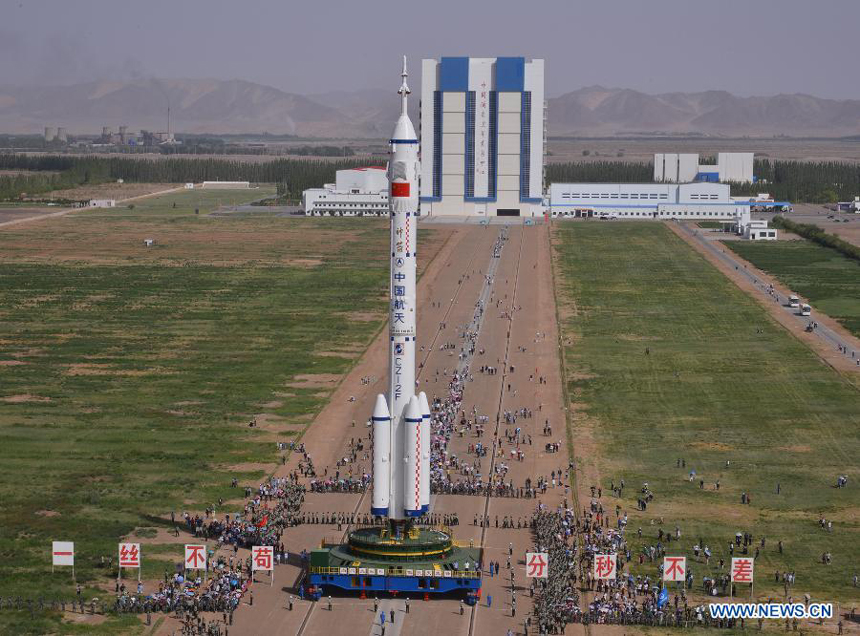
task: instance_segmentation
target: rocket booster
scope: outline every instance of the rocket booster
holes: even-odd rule
[[[391,458],[390,453],[391,442],[390,438],[391,430],[391,417],[384,397],[380,393],[377,397],[372,417],[373,453],[373,473],[374,477],[372,494],[371,513],[378,516],[386,516],[390,503],[390,484],[388,479],[377,480],[376,475],[389,475]]]
[[[430,477],[431,437],[431,413],[429,403],[425,392],[421,391],[418,396],[422,419],[420,444],[421,448],[420,468],[421,472],[420,490],[421,496],[421,506],[423,512],[429,512],[430,496]]]
[[[378,435],[374,426],[374,442],[373,513],[397,520],[421,515],[426,510],[421,497],[423,480],[430,480],[422,458],[421,442],[429,437],[421,432],[424,422],[421,405],[415,395],[416,373],[416,316],[417,223],[419,211],[419,177],[418,140],[406,110],[409,91],[407,83],[406,60],[404,56],[401,87],[398,91],[401,97],[401,113],[390,141],[390,157],[388,166],[390,227],[390,291],[389,324],[390,348],[390,380],[387,405],[390,418],[389,433]]]

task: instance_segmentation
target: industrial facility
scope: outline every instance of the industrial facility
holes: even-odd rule
[[[421,215],[498,216],[535,216],[543,214],[542,199],[545,134],[544,61],[540,59],[527,61],[524,57],[479,58],[444,57],[423,60],[420,125],[422,167],[421,182]]]
[[[101,136],[92,143],[96,145],[127,146],[152,146],[164,144],[168,145],[181,143],[176,140],[172,132],[152,132],[145,130],[138,132],[130,132],[127,125],[121,125],[115,133],[111,126],[103,126]]]
[[[62,127],[54,127],[46,126],[44,130],[44,140],[47,142],[57,141],[63,143],[67,143],[68,139],[66,128]]]
[[[554,217],[644,219],[715,220],[733,220],[745,210],[749,212],[750,202],[733,200],[730,196],[729,184],[711,183],[659,184],[647,183],[553,183],[550,187],[550,208]]]
[[[659,153],[654,155],[654,181],[660,183],[683,183],[704,181],[709,182],[756,182],[753,172],[754,153],[718,153],[715,163],[700,163],[699,155],[694,153],[680,154],[667,154]]]
[[[385,166],[372,166],[337,171],[335,184],[326,184],[322,187],[305,190],[302,195],[302,209],[307,216],[383,216],[388,214],[388,178]]]

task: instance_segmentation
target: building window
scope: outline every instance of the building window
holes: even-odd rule
[[[433,116],[434,120],[433,139],[433,182],[432,187],[433,197],[437,198],[441,197],[442,185],[442,99],[443,93],[440,91],[434,91],[434,99]]]
[[[490,91],[489,98],[489,137],[488,158],[489,162],[488,179],[488,190],[489,198],[495,200],[497,193],[497,169],[498,137],[498,95],[497,91]]]
[[[531,93],[528,91],[523,91],[521,101],[521,138],[520,161],[520,196],[521,200],[530,197],[530,168],[531,146]]]
[[[465,197],[470,198],[474,197],[475,165],[475,120],[476,96],[474,91],[469,91],[465,93],[466,102],[465,145],[465,174],[464,191]]]

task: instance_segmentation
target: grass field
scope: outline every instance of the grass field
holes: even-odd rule
[[[755,266],[773,276],[790,289],[808,299],[814,308],[837,320],[856,336],[860,337],[860,264],[842,255],[836,251],[805,240],[791,241],[755,242],[751,241],[725,241],[728,247]]]
[[[571,397],[573,454],[585,469],[597,467],[604,506],[614,521],[616,504],[630,515],[628,534],[635,558],[644,546],[656,545],[658,531],[681,527],[682,539],[667,546],[668,553],[688,556],[699,591],[703,574],[719,572],[719,558],[729,562],[728,545],[737,532],[753,532],[756,547],[767,538],[756,565],[756,595],[783,598],[782,583],[775,583],[775,571],[796,571],[795,599],[809,591],[815,599],[857,603],[860,597],[851,582],[860,558],[860,498],[857,494],[860,423],[858,391],[768,317],[764,310],[661,224],[621,223],[605,226],[597,224],[557,224],[554,240],[569,393]],[[636,511],[636,500],[645,481],[656,496],[645,512]],[[709,566],[693,557],[692,545],[700,541],[714,553]],[[658,562],[631,565],[631,572],[656,575]],[[840,473],[849,476],[849,488],[833,487]],[[609,487],[626,481],[621,499],[614,497]],[[819,516],[833,521],[832,533],[819,528]],[[587,452],[577,442],[593,438],[596,452]],[[832,552],[832,565],[821,564],[823,552]],[[743,492],[751,494],[752,504],[740,504]],[[776,547],[783,540],[784,554]]]
[[[149,217],[160,215],[174,217],[194,214],[197,209],[202,215],[222,206],[230,206],[248,203],[275,194],[275,188],[267,185],[248,189],[226,190],[181,190],[177,192],[133,201],[127,204],[119,204],[114,208],[85,208],[76,214],[83,215]]]
[[[313,380],[345,373],[383,323],[387,274],[387,224],[384,220],[251,217],[237,219],[204,217],[214,201],[188,200],[184,206],[201,206],[201,215],[174,213],[170,198],[120,213],[71,215],[0,231],[0,555],[0,596],[72,598],[70,572],[50,573],[50,540],[75,540],[78,579],[89,582],[88,596],[104,596],[95,586],[116,574],[99,568],[101,555],[115,555],[117,540],[139,526],[158,527],[171,511],[199,510],[224,497],[223,514],[241,505],[230,478],[253,484],[276,465],[276,442],[298,437],[327,399],[333,385]],[[430,260],[443,242],[446,231],[422,231],[423,255]],[[0,633],[10,627],[13,613],[0,612]],[[159,238],[156,248],[142,248],[143,234]],[[254,415],[262,423],[255,429],[246,426]],[[295,376],[310,374],[304,387]],[[150,565],[159,576],[163,564]]]

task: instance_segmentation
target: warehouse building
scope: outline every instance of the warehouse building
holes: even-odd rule
[[[709,182],[752,182],[756,181],[753,173],[754,153],[718,153],[716,164],[704,164],[700,163],[699,155],[694,153],[677,154],[673,153],[659,153],[654,155],[654,181],[660,183],[685,183],[702,181]]]
[[[540,216],[543,212],[542,200],[545,134],[544,61],[539,59],[528,61],[522,57],[477,58],[445,57],[423,60],[420,120],[421,164],[421,215],[498,216]]]
[[[246,181],[203,181],[201,187],[204,189],[250,189],[250,182]]]
[[[335,184],[326,184],[321,188],[313,188],[304,191],[302,197],[302,209],[307,216],[388,216],[388,179],[385,166],[371,166],[337,171]]]
[[[550,208],[553,217],[646,219],[713,220],[733,220],[745,210],[749,212],[750,202],[731,200],[729,184],[708,183],[664,184],[642,183],[555,183],[550,186]]]

